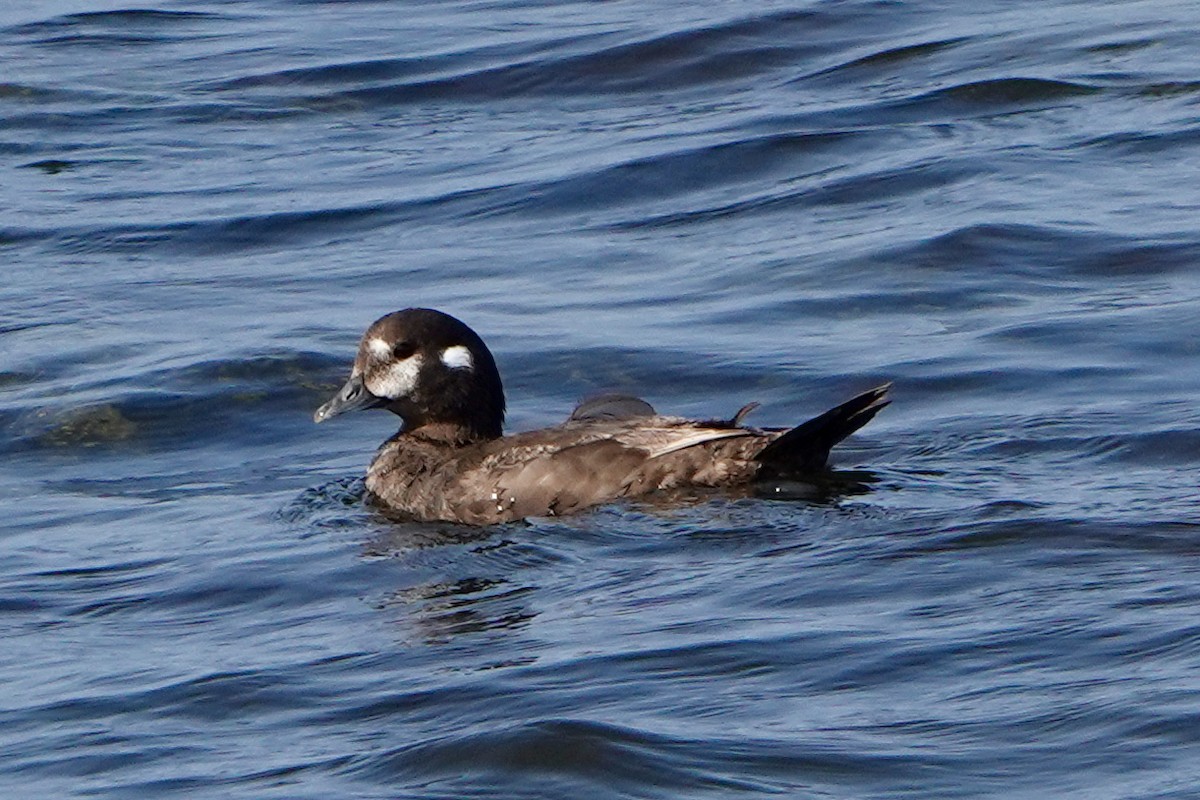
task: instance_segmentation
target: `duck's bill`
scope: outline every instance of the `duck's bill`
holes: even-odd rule
[[[319,423],[345,412],[381,406],[385,401],[370,392],[363,383],[361,376],[355,376],[350,378],[342,388],[329,400],[317,409],[313,416],[314,422]]]

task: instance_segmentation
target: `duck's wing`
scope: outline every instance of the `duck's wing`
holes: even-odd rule
[[[577,441],[563,446],[555,445],[522,447],[508,450],[485,459],[477,468],[461,478],[468,505],[458,515],[468,521],[510,521],[533,516],[550,516],[564,514],[616,498],[627,475],[647,459],[646,453],[609,438]]]
[[[751,430],[708,428],[680,419],[660,417],[639,417],[630,419],[569,423],[556,429],[516,435],[488,455],[463,480],[463,496],[472,498],[472,509],[464,511],[463,517],[489,516],[501,520],[563,514],[625,496],[636,481],[639,493],[655,487],[642,485],[643,466],[666,456],[710,441],[761,434]]]
[[[671,420],[666,424],[653,426],[638,425],[613,437],[625,445],[645,451],[650,459],[659,458],[669,454],[717,440],[758,435],[758,432],[751,429],[732,427],[715,427],[701,423],[691,423],[684,420]]]

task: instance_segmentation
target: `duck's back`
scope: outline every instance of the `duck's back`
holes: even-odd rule
[[[383,444],[368,473],[367,487],[384,505],[420,519],[438,519],[475,524],[489,524],[528,517],[563,514],[622,497],[634,497],[665,488],[690,485],[718,486],[751,481],[759,466],[753,457],[780,433],[694,422],[672,417],[655,416],[621,420],[585,419],[554,427],[463,446],[403,433]]]

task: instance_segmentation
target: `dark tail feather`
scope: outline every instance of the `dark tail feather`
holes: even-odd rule
[[[858,395],[846,402],[808,421],[789,430],[766,446],[755,458],[763,466],[763,478],[816,472],[824,468],[832,447],[866,424],[884,407],[890,403],[887,393],[891,386],[890,382]]]

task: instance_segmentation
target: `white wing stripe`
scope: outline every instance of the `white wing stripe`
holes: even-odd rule
[[[678,438],[656,449],[650,449],[649,458],[655,458],[713,440],[751,435],[752,431],[745,429],[730,429],[726,430],[706,429],[697,429],[686,433]]]

